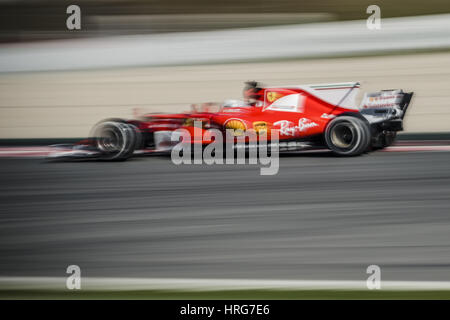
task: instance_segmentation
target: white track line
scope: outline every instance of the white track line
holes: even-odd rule
[[[380,151],[387,152],[412,152],[433,151],[450,151],[450,146],[448,145],[439,145],[435,146],[394,146],[388,147]]]
[[[0,157],[11,158],[41,158],[49,156],[53,154],[58,153],[62,154],[65,153],[69,154],[74,151],[67,149],[67,150],[51,148],[52,147],[0,147]],[[450,145],[434,145],[430,146],[422,145],[418,145],[414,146],[412,145],[410,146],[394,146],[386,148],[379,151],[386,152],[429,152],[450,151]],[[306,153],[321,152],[328,151],[325,149],[321,149],[319,150],[307,150],[302,152]],[[76,152],[82,152],[80,149]]]
[[[120,291],[143,290],[169,290],[202,291],[243,290],[254,289],[277,290],[367,290],[366,281],[345,281],[323,280],[276,280],[254,279],[205,279],[149,278],[81,278],[81,287],[83,290],[98,291]],[[18,289],[27,290],[31,289],[52,290],[66,290],[66,278],[46,277],[0,277],[0,289],[5,290],[11,290]],[[385,281],[381,280],[381,290],[399,290],[404,291],[421,290],[450,290],[450,282],[428,281]]]

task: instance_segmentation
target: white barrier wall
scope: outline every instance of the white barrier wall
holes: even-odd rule
[[[216,63],[265,59],[319,57],[332,57],[340,55],[391,52],[401,50],[450,48],[450,14],[438,15],[381,19],[381,30],[369,30],[366,26],[366,20],[320,23],[272,27],[240,29],[217,31],[176,33],[99,38],[10,45],[0,45],[0,72],[80,69],[137,66],[181,65],[192,64]]]

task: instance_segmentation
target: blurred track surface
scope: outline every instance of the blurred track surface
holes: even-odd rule
[[[42,276],[63,277],[68,264],[78,264],[84,277],[251,278],[278,279],[361,280],[367,277],[365,272],[368,265],[377,263],[382,269],[382,280],[450,280],[450,152],[431,153],[376,153],[354,158],[337,158],[322,154],[281,157],[279,174],[275,176],[259,176],[259,166],[239,166],[173,165],[169,158],[141,158],[119,163],[88,162],[84,163],[50,163],[35,159],[0,159],[0,276]]]

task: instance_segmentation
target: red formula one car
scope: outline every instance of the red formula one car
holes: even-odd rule
[[[71,147],[70,151],[56,152],[53,157],[79,157],[112,160],[124,160],[135,154],[169,153],[179,141],[173,140],[173,132],[180,128],[192,133],[190,143],[206,145],[211,143],[211,139],[205,138],[211,129],[217,129],[223,131],[230,130],[236,138],[250,131],[256,133],[256,141],[262,133],[267,134],[267,140],[271,143],[271,132],[276,132],[279,139],[277,143],[280,151],[304,150],[314,148],[327,148],[337,155],[356,156],[368,151],[383,148],[393,143],[397,131],[403,130],[403,119],[413,93],[407,93],[400,90],[385,90],[373,93],[366,93],[358,107],[355,101],[360,86],[358,82],[311,85],[299,85],[275,87],[267,87],[255,82],[247,82],[244,91],[244,101],[229,100],[220,105],[210,103],[192,107],[192,112],[176,114],[149,114],[135,120],[108,119],[95,125],[91,138]],[[194,128],[194,121],[201,121],[200,129],[197,124]]]

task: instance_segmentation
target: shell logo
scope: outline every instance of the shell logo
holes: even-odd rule
[[[233,135],[235,136],[239,136],[243,135],[243,134],[246,129],[246,127],[243,121],[239,119],[229,119],[225,124],[225,129],[228,129],[233,130]]]

